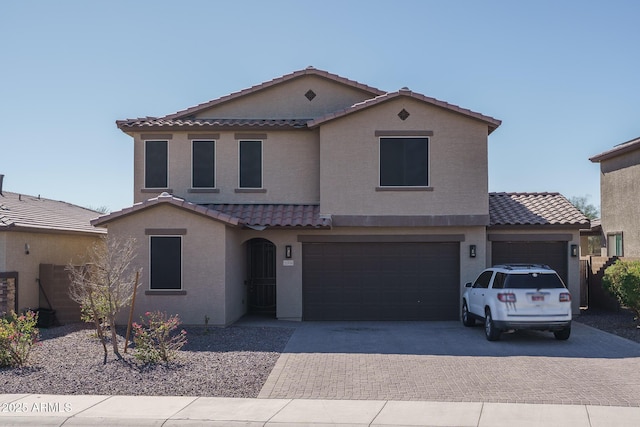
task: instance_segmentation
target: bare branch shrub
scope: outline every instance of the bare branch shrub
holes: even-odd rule
[[[122,358],[119,351],[116,330],[116,318],[119,312],[130,304],[134,290],[136,273],[131,264],[135,257],[136,242],[134,238],[123,239],[112,237],[105,237],[93,245],[88,253],[88,257],[84,265],[76,266],[69,264],[66,268],[69,273],[71,281],[69,292],[70,298],[80,304],[83,316],[83,320],[94,323],[98,337],[103,345],[105,365],[107,360],[107,339],[106,328],[110,329],[110,339],[114,354],[118,359]]]

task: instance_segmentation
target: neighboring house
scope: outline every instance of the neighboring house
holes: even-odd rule
[[[600,165],[601,221],[602,229],[606,239],[607,256],[640,257],[640,200],[638,196],[638,186],[640,182],[640,137],[617,145],[612,149],[592,157],[589,160]]]
[[[98,215],[97,212],[64,202],[3,191],[2,186],[2,175],[0,175],[0,313],[12,310],[19,311],[25,308],[37,308],[41,306],[47,308],[39,290],[40,270],[42,264],[65,266],[70,262],[82,262],[87,249],[106,233],[105,229],[96,228],[90,224],[90,220]],[[58,296],[49,295],[50,301],[54,299],[58,300]],[[65,295],[59,295],[63,300]]]
[[[143,269],[142,288],[136,300],[136,313],[157,309],[180,314],[186,323],[230,324],[249,311],[270,313],[280,319],[301,320],[349,319],[450,320],[459,318],[461,289],[488,265],[497,262],[545,262],[557,268],[579,301],[578,229],[588,227],[588,220],[559,194],[488,194],[487,136],[501,124],[499,120],[404,89],[390,93],[311,67],[167,116],[117,121],[117,126],[134,139],[134,206],[97,218],[92,224],[108,228],[110,235],[135,237],[140,244],[136,265]]]

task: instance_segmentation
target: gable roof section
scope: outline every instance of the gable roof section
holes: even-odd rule
[[[408,89],[403,88],[398,91],[387,93],[359,103],[341,111],[335,112],[310,121],[306,124],[311,128],[315,127],[332,120],[343,117],[348,115],[400,97],[409,97],[425,103],[439,107],[486,123],[489,127],[488,134],[492,133],[501,124],[500,120],[442,101],[414,92]]]
[[[596,163],[616,157],[633,151],[640,150],[640,137],[639,137],[615,146],[613,149],[606,151],[590,158],[589,161]]]
[[[293,72],[260,84],[224,96],[162,117],[148,117],[132,119],[119,120],[115,121],[119,129],[123,130],[135,127],[156,126],[160,123],[167,125],[180,125],[186,121],[191,122],[190,125],[203,126],[207,125],[212,126],[209,120],[198,120],[190,118],[193,115],[213,107],[257,92],[294,79],[307,75],[312,75],[327,79],[362,91],[368,93],[372,96],[376,96],[384,94],[386,92],[376,88],[310,66],[304,69]],[[277,124],[281,120],[274,120],[272,125]],[[232,123],[237,126],[241,123]],[[257,120],[256,124],[262,120]]]
[[[583,228],[589,228],[590,222],[586,216],[559,193],[489,193],[489,204],[490,226],[513,226],[550,225],[567,226]]]
[[[104,234],[106,230],[98,229],[91,225],[90,220],[99,216],[98,212],[65,202],[14,193],[5,191],[0,198],[0,231],[32,231],[58,233],[75,233]]]
[[[198,214],[202,215],[230,226],[255,228],[278,227],[298,227],[329,228],[331,224],[330,220],[321,217],[318,205],[254,204],[222,204],[200,205],[189,202],[166,193],[163,193],[157,197],[138,203],[128,208],[102,216],[92,221],[93,225],[102,226],[121,218],[161,204],[166,204]]]

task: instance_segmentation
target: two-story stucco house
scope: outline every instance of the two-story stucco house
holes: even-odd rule
[[[640,137],[617,145],[612,149],[589,158],[593,163],[600,163],[601,204],[601,223],[603,232],[606,236],[607,256],[640,257],[640,200],[638,196],[638,184],[640,184]]]
[[[137,262],[144,272],[136,312],[157,309],[180,313],[186,323],[204,323],[205,316],[218,325],[230,324],[247,312],[271,312],[280,319],[302,320],[345,319],[458,319],[462,287],[489,264],[498,261],[547,262],[557,267],[575,294],[579,294],[578,259],[569,252],[579,244],[579,229],[589,221],[557,193],[517,194],[488,194],[487,138],[500,124],[500,120],[409,91],[387,92],[311,67],[167,116],[117,121],[117,126],[134,139],[134,206],[99,218],[92,224],[107,227],[110,235],[135,236],[140,245]]]

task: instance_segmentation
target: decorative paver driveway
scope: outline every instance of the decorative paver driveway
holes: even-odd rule
[[[465,328],[456,322],[304,322],[296,330],[260,393],[259,398],[309,398],[504,402],[640,406],[640,344],[635,343],[575,322],[571,338],[566,342],[554,340],[552,333],[522,332],[503,335],[500,342],[487,342],[481,327]]]

